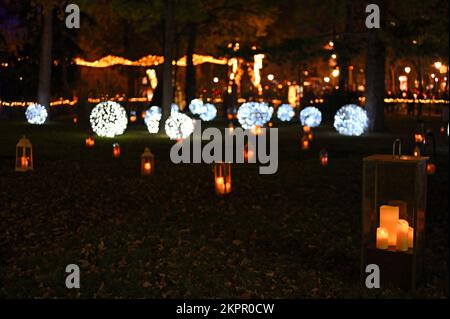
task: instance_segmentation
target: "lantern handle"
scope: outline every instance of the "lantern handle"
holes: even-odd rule
[[[402,152],[402,143],[400,139],[396,139],[393,144],[393,156],[397,156],[400,157]],[[396,155],[396,152],[398,149],[398,153]]]

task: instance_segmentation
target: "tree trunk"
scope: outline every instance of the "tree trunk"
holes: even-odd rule
[[[173,84],[172,80],[173,70],[172,62],[174,57],[174,35],[175,31],[174,18],[174,0],[165,0],[165,7],[164,38],[164,58],[162,86],[163,86],[162,111],[162,116],[161,121],[160,130],[164,131],[165,123],[166,119],[170,116],[171,105],[173,101]]]
[[[384,106],[385,84],[385,48],[377,30],[373,29],[368,31],[366,59],[366,108],[369,119],[369,132],[382,132],[384,129]]]
[[[186,70],[185,87],[185,91],[186,105],[188,106],[193,99],[196,98],[196,78],[195,67],[193,63],[193,54],[194,54],[197,35],[197,25],[193,22],[189,27],[189,32],[187,49],[186,53],[187,63]]]
[[[51,6],[44,8],[43,17],[43,27],[41,37],[41,46],[39,68],[38,93],[38,98],[37,96],[38,103],[44,106],[48,109],[50,109],[51,85],[52,52],[52,29],[53,11]]]

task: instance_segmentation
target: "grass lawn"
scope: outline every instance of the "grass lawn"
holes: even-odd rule
[[[130,297],[149,298],[263,298],[448,297],[449,208],[448,203],[448,139],[438,136],[437,175],[429,177],[426,237],[425,279],[415,293],[392,290],[370,291],[362,288],[359,274],[360,252],[362,157],[376,153],[392,153],[392,141],[398,136],[404,140],[404,150],[412,150],[411,140],[415,124],[414,119],[388,118],[390,134],[344,137],[337,135],[329,125],[316,129],[311,150],[300,151],[299,124],[280,127],[279,136],[279,171],[274,175],[259,175],[255,165],[235,165],[232,172],[233,193],[226,199],[219,198],[214,194],[212,166],[204,164],[175,165],[170,162],[169,151],[173,143],[162,137],[148,134],[144,126],[131,126],[123,136],[111,140],[97,138],[94,150],[87,150],[84,145],[86,131],[71,123],[53,123],[40,127],[5,121],[0,122],[0,298],[47,297],[92,298]],[[35,172],[24,174],[14,172],[15,144],[24,133],[34,145]],[[149,178],[139,176],[139,158],[145,146],[150,146],[156,158],[156,174]],[[81,267],[81,289],[68,290],[65,286],[65,266],[74,263]],[[329,150],[329,167],[320,166],[318,155],[323,146]],[[112,145],[119,142],[123,151],[120,159],[112,159]],[[438,133],[441,122],[429,119],[426,123]]]

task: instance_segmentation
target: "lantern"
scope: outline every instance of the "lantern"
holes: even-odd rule
[[[401,142],[397,141],[394,146],[399,145],[399,152],[395,155],[375,155],[364,158],[363,163],[362,241],[361,269],[364,283],[367,275],[365,271],[367,265],[374,264],[379,267],[381,284],[382,287],[391,286],[406,289],[414,289],[420,279],[423,265],[424,234],[425,226],[427,183],[426,165],[428,158],[417,156],[401,156]]]
[[[234,117],[232,113],[228,113],[227,116],[228,120],[232,120]]]
[[[328,164],[328,154],[326,149],[322,149],[319,154],[319,158],[322,166],[327,166]]]
[[[307,135],[308,140],[311,141],[313,140],[313,134],[311,130]]]
[[[433,162],[429,162],[427,165],[427,174],[430,175],[435,175],[436,170],[436,166]]]
[[[416,145],[413,152],[414,157],[420,157],[421,155],[420,147]]]
[[[444,126],[441,126],[440,130],[440,134],[444,136],[446,134],[446,130]]]
[[[114,143],[113,146],[113,157],[115,158],[119,158],[121,153],[120,145],[118,143]]]
[[[154,156],[151,152],[149,148],[146,147],[143,154],[141,156],[141,175],[145,176],[146,175],[152,175],[154,171]]]
[[[304,127],[303,125],[303,131],[305,134],[309,134],[307,133],[311,132],[311,128],[309,126],[305,125]]]
[[[417,144],[424,143],[425,139],[423,135],[424,134],[419,133],[415,133],[414,136],[415,141]]]
[[[78,123],[78,118],[76,117],[73,118],[73,123],[76,124]]]
[[[214,166],[214,172],[215,190],[217,195],[225,195],[230,193],[231,191],[231,164],[229,163],[215,163]]]
[[[302,150],[308,150],[309,148],[309,139],[307,135],[303,135],[302,139],[301,140],[301,146]]]
[[[15,171],[20,172],[25,172],[33,170],[33,156],[32,145],[30,141],[24,136],[19,140],[19,141],[16,146],[16,160]]]
[[[86,147],[89,148],[93,148],[95,144],[94,138],[92,136],[88,136],[85,140]]]
[[[130,114],[130,122],[132,123],[134,123],[138,120],[137,119],[136,111],[131,111]]]

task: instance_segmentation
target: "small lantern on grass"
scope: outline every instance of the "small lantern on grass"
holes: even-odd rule
[[[19,141],[16,146],[16,160],[15,171],[20,172],[25,172],[33,170],[33,154],[32,145],[30,141],[24,136],[19,140]]]
[[[113,157],[115,158],[119,158],[121,154],[121,149],[119,144],[118,143],[114,143],[113,146]]]
[[[421,151],[419,146],[417,145],[416,145],[413,152],[414,157],[420,157],[421,155]]]
[[[152,175],[154,171],[154,156],[151,152],[149,148],[146,147],[143,154],[141,156],[141,175],[143,176]]]
[[[85,140],[86,147],[89,148],[89,149],[94,147],[95,143],[95,140],[94,139],[90,134]]]
[[[392,155],[375,155],[364,158],[363,165],[362,216],[362,248],[361,269],[362,279],[364,283],[367,276],[365,270],[368,264],[376,264],[380,270],[381,287],[395,287],[407,290],[415,288],[422,275],[424,250],[424,237],[426,210],[427,178],[427,157],[401,156],[401,143],[398,139],[394,145],[394,151]]]
[[[308,150],[309,148],[309,139],[307,135],[303,135],[301,141],[301,146],[302,150]]]
[[[322,166],[327,166],[328,164],[328,154],[326,149],[322,149],[319,154],[319,158]]]
[[[132,123],[134,123],[138,120],[137,119],[136,111],[131,111],[130,114],[130,122]]]
[[[215,163],[214,166],[214,172],[215,190],[217,195],[225,195],[230,193],[231,191],[231,164],[229,163]]]
[[[78,123],[78,118],[77,117],[73,117],[73,123],[76,124]]]
[[[309,126],[305,125],[304,127],[303,125],[303,131],[306,135],[307,134],[311,132],[311,128]]]

